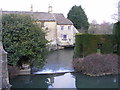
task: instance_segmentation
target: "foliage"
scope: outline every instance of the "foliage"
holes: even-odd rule
[[[114,40],[114,44],[118,45],[117,46],[117,51],[120,56],[120,21],[118,21],[118,22],[114,24],[113,31]]]
[[[120,58],[118,55],[114,54],[92,54],[90,55],[89,55],[83,58],[79,58],[78,60],[78,58],[73,60],[73,66],[75,70],[75,71],[84,73],[84,74],[92,76],[99,76],[111,74],[119,74],[120,72],[119,68],[120,69],[118,61],[120,60],[117,58]]]
[[[76,5],[72,7],[68,14],[68,17],[67,18],[71,20],[76,28],[79,29],[81,29],[88,30],[89,26],[88,19],[84,11],[81,6],[76,6]]]
[[[75,42],[76,42],[75,48],[75,52],[74,56],[75,58],[80,57],[84,57],[90,54],[97,53],[98,49],[100,49],[100,52],[104,54],[111,53],[113,52],[112,46],[113,46],[112,40],[113,36],[111,35],[99,35],[85,34],[76,34],[76,38]]]
[[[47,41],[45,38],[45,34],[42,30],[38,25],[33,22],[35,22],[33,18],[31,16],[27,15],[11,14],[7,14],[3,15],[3,44],[4,48],[8,53],[8,64],[12,65],[16,65],[19,62],[26,63],[24,62],[30,63],[30,65],[34,64],[35,65],[42,65],[46,57],[47,53],[46,45]]]

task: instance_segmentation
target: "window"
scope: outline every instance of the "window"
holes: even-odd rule
[[[63,35],[63,40],[67,40],[67,35]]]
[[[71,26],[68,26],[68,30],[71,30]]]
[[[64,30],[64,26],[61,26],[61,30]]]
[[[44,22],[41,22],[41,27],[44,27]]]
[[[63,35],[63,38],[66,39],[67,37],[67,35]]]

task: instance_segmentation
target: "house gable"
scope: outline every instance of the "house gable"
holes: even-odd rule
[[[73,25],[73,24],[69,19],[65,18],[63,14],[55,13],[53,14],[56,19],[57,24],[60,25]]]

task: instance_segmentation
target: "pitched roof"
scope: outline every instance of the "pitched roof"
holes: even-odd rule
[[[56,20],[51,13],[41,12],[36,12],[32,13],[34,18],[41,21],[56,21]]]
[[[32,12],[18,11],[3,11],[3,14],[27,14],[33,16],[35,20],[46,21],[55,21],[54,16],[53,18],[52,14],[44,12]]]
[[[58,25],[72,25],[73,24],[69,19],[65,18],[63,14],[53,13],[55,14],[53,14],[56,19]]]
[[[58,13],[54,13],[42,12],[32,12],[18,11],[2,11],[4,15],[5,14],[28,14],[34,17],[36,19],[34,20],[45,21],[56,21],[58,25],[72,25],[73,24],[69,19],[65,18],[63,14]]]

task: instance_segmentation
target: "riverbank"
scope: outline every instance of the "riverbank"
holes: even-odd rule
[[[120,66],[119,68],[120,60],[119,62],[120,57],[120,56],[119,56],[115,54],[93,54],[89,55],[83,58],[78,58],[74,59],[72,63],[73,63],[73,66],[76,72],[82,72],[84,74],[91,76],[99,76],[112,74],[116,74],[120,73]]]

